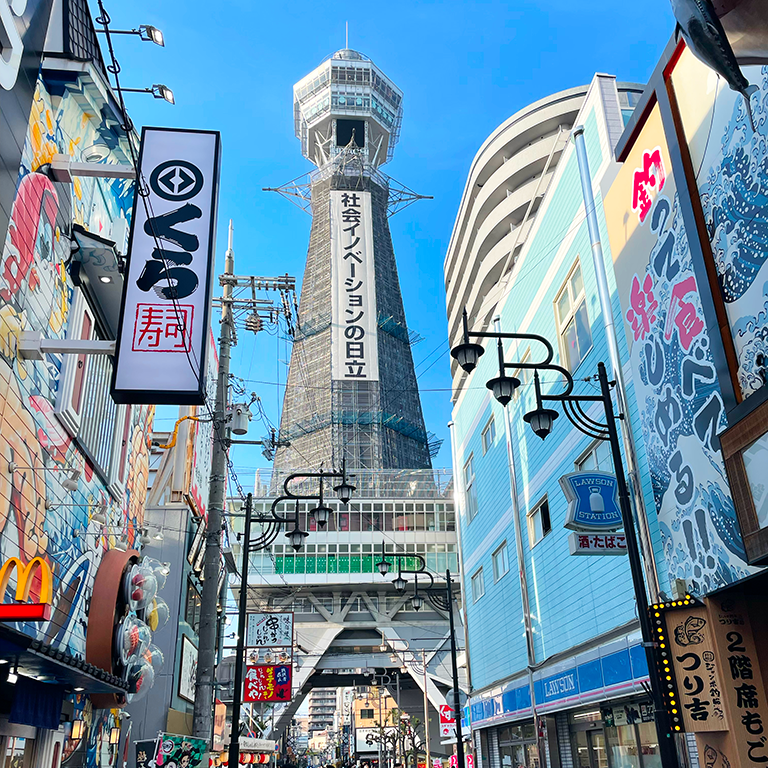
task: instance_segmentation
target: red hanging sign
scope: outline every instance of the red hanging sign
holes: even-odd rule
[[[243,697],[243,702],[282,701],[289,701],[291,697],[291,692],[292,669],[290,665],[248,665],[246,669]]]

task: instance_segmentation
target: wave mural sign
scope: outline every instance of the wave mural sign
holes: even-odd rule
[[[694,589],[703,593],[746,576],[750,571],[745,562],[745,553],[723,464],[718,437],[727,422],[692,259],[659,108],[653,106],[604,202],[608,229],[642,429],[669,580],[684,578]]]
[[[764,386],[768,351],[768,166],[768,66],[744,66],[743,74],[760,89],[752,98],[755,130],[751,128],[741,95],[731,91],[726,83],[685,49],[675,65],[671,78],[679,108],[683,131],[693,167],[708,239],[738,363],[736,374],[741,397],[745,398]]]

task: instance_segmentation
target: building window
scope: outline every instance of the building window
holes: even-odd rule
[[[528,523],[529,541],[531,547],[535,546],[551,529],[551,525],[548,501],[546,497],[528,513]]]
[[[110,395],[113,359],[107,355],[63,355],[61,371],[54,413],[85,454],[115,497],[120,498],[123,492],[128,442],[130,437],[131,415],[130,407],[116,405]],[[105,336],[99,331],[96,320],[81,291],[75,288],[68,321],[67,339],[80,341],[87,340],[105,340]]]
[[[484,588],[483,569],[482,567],[471,577],[471,583],[473,602],[477,602],[484,594]]]
[[[575,371],[586,355],[592,344],[591,333],[585,297],[582,275],[578,260],[576,264],[555,300],[555,311],[562,359],[565,367],[571,372]]]
[[[747,555],[749,564],[762,565],[768,564],[768,492],[765,479],[766,468],[768,463],[768,402],[763,403],[720,435],[721,448],[736,513]]]
[[[473,454],[471,454],[464,466],[464,482],[466,505],[466,510],[469,523],[474,519],[478,511],[477,499],[476,492]]]
[[[374,719],[374,709],[360,709],[360,719]]]
[[[491,447],[495,439],[496,432],[495,431],[495,421],[492,415],[489,421],[488,421],[481,434],[483,455],[485,455]]]
[[[613,465],[610,444],[608,441],[595,441],[590,447],[575,463],[575,467],[577,471],[594,471],[613,472]]]
[[[492,553],[492,558],[494,582],[498,582],[508,571],[507,548],[507,544],[506,540]]]

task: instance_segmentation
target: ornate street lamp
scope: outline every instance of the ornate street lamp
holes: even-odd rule
[[[610,388],[616,384],[608,380],[605,364],[598,362],[599,395],[573,395],[574,381],[570,371],[553,363],[554,351],[547,339],[538,335],[494,332],[469,332],[465,318],[463,341],[452,350],[452,354],[467,372],[474,370],[479,354],[472,358],[472,351],[467,349],[471,337],[498,339],[500,377],[488,381],[486,386],[492,390],[497,400],[505,407],[510,400],[508,385],[502,381],[506,369],[526,369],[534,371],[535,408],[522,416],[537,436],[544,439],[551,433],[558,411],[544,406],[545,400],[560,403],[567,418],[580,432],[594,439],[609,442],[616,476],[619,501],[634,592],[648,666],[652,671],[655,667],[654,639],[648,607],[647,593],[626,480]],[[547,353],[544,361],[536,363],[505,362],[503,358],[502,339],[533,341],[543,345]],[[669,732],[663,694],[657,675],[651,674],[650,681],[659,737],[664,739]],[[564,378],[565,383],[561,392],[542,394],[539,371],[553,371]],[[598,421],[587,415],[583,406],[601,402],[604,413],[604,421]]]

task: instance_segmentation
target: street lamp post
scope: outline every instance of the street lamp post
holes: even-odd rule
[[[456,747],[459,768],[465,768],[463,740],[461,721],[461,707],[454,619],[451,570],[446,570],[446,581],[444,589],[436,585],[433,577],[426,567],[426,563],[422,555],[412,554],[405,555],[396,553],[394,557],[398,560],[398,574],[392,583],[397,592],[404,592],[407,583],[402,574],[412,574],[414,578],[414,595],[412,599],[414,610],[420,610],[423,604],[423,598],[419,591],[418,580],[419,575],[427,577],[430,583],[424,591],[432,604],[440,610],[449,614],[450,647],[454,700],[453,705],[456,727],[457,742]],[[402,568],[400,561],[403,557],[414,558],[419,561],[419,568],[414,570]],[[429,726],[425,705],[425,735],[427,747],[427,755],[429,755]],[[426,701],[426,662],[425,664],[425,697]],[[382,546],[382,557],[385,561],[384,549]]]
[[[241,582],[238,607],[238,620],[231,734],[229,749],[229,766],[237,766],[239,759],[239,725],[242,696],[242,681],[246,635],[248,574],[250,553],[262,550],[274,542],[283,527],[294,526],[285,535],[294,550],[299,551],[308,533],[300,529],[299,504],[301,500],[317,501],[318,505],[309,512],[316,517],[318,525],[322,527],[327,524],[331,510],[323,504],[323,481],[338,478],[342,481],[333,488],[340,500],[345,506],[356,489],[346,471],[346,464],[342,462],[342,471],[299,472],[288,475],[283,484],[283,494],[274,500],[269,515],[253,515],[252,504],[252,494],[248,494],[246,500],[242,551]],[[289,486],[298,479],[317,479],[319,483],[319,493],[307,495],[294,493]],[[295,501],[295,510],[292,516],[281,517],[277,512],[277,505],[287,501]],[[264,527],[256,540],[251,539],[251,526],[255,523],[261,523]]]
[[[497,340],[499,376],[488,381],[486,385],[501,404],[506,408],[520,382],[516,377],[506,375],[506,370],[532,370],[535,395],[535,408],[522,417],[542,440],[551,433],[555,419],[559,416],[558,411],[544,405],[549,402],[559,403],[570,422],[582,433],[595,439],[609,442],[616,476],[620,510],[627,544],[627,551],[642,637],[647,662],[662,764],[666,768],[674,768],[678,763],[675,745],[671,738],[663,696],[655,669],[653,633],[648,609],[649,605],[622,457],[611,393],[611,383],[608,379],[605,364],[599,361],[597,378],[600,386],[600,395],[573,395],[574,381],[569,371],[553,363],[554,351],[547,338],[534,334],[487,332],[469,332],[466,309],[463,313],[463,341],[451,349],[451,355],[468,374],[474,370],[484,351],[482,345],[471,340],[485,338]],[[530,341],[541,344],[546,351],[544,361],[535,363],[509,362],[504,361],[503,339]],[[555,393],[542,393],[539,371],[553,371],[566,379],[563,391]],[[582,404],[601,403],[604,409],[605,423],[596,420],[587,415]]]

